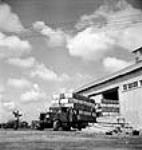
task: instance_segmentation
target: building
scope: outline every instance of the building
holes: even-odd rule
[[[132,52],[134,54],[136,60],[134,64],[130,66],[112,74],[103,78],[97,80],[82,87],[75,90],[76,93],[84,95],[95,99],[96,102],[101,104],[102,108],[103,116],[111,116],[120,115],[124,117],[126,121],[126,122],[130,123],[133,127],[138,128],[142,128],[142,48],[140,48]]]

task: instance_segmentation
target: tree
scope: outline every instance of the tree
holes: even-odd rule
[[[23,115],[18,111],[20,110],[15,110],[17,111],[13,111],[13,114],[15,118],[15,123],[14,128],[16,131],[19,127],[19,123],[20,117]]]

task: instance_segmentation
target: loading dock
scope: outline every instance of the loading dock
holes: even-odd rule
[[[120,115],[124,117],[128,123],[129,123],[134,127],[138,128],[142,128],[142,48],[140,48],[132,52],[136,55],[136,59],[135,63],[119,71],[107,76],[97,80],[80,88],[74,91],[77,93],[93,98],[99,103],[103,106],[102,107],[103,115],[106,116]]]

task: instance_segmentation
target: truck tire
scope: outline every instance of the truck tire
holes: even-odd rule
[[[44,122],[41,122],[40,125],[39,130],[44,130]]]
[[[82,128],[81,127],[80,125],[78,128],[78,129],[80,132]]]
[[[79,122],[77,126],[77,128],[80,132],[82,128],[81,126],[81,122]]]
[[[59,120],[55,120],[53,123],[53,129],[54,131],[58,131],[61,126],[61,125]]]
[[[71,131],[71,128],[69,124],[66,128],[66,131]]]

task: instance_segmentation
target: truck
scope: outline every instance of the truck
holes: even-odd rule
[[[96,110],[96,105],[95,100],[75,93],[68,94],[62,93],[55,97],[54,98],[50,107],[49,106],[49,111],[48,111],[44,113],[40,113],[40,122],[39,129],[42,130],[49,127],[53,128],[54,131],[63,130],[69,130],[72,128],[74,128],[80,130],[85,127],[88,126],[88,123],[94,123],[96,122],[96,118],[99,114]]]

